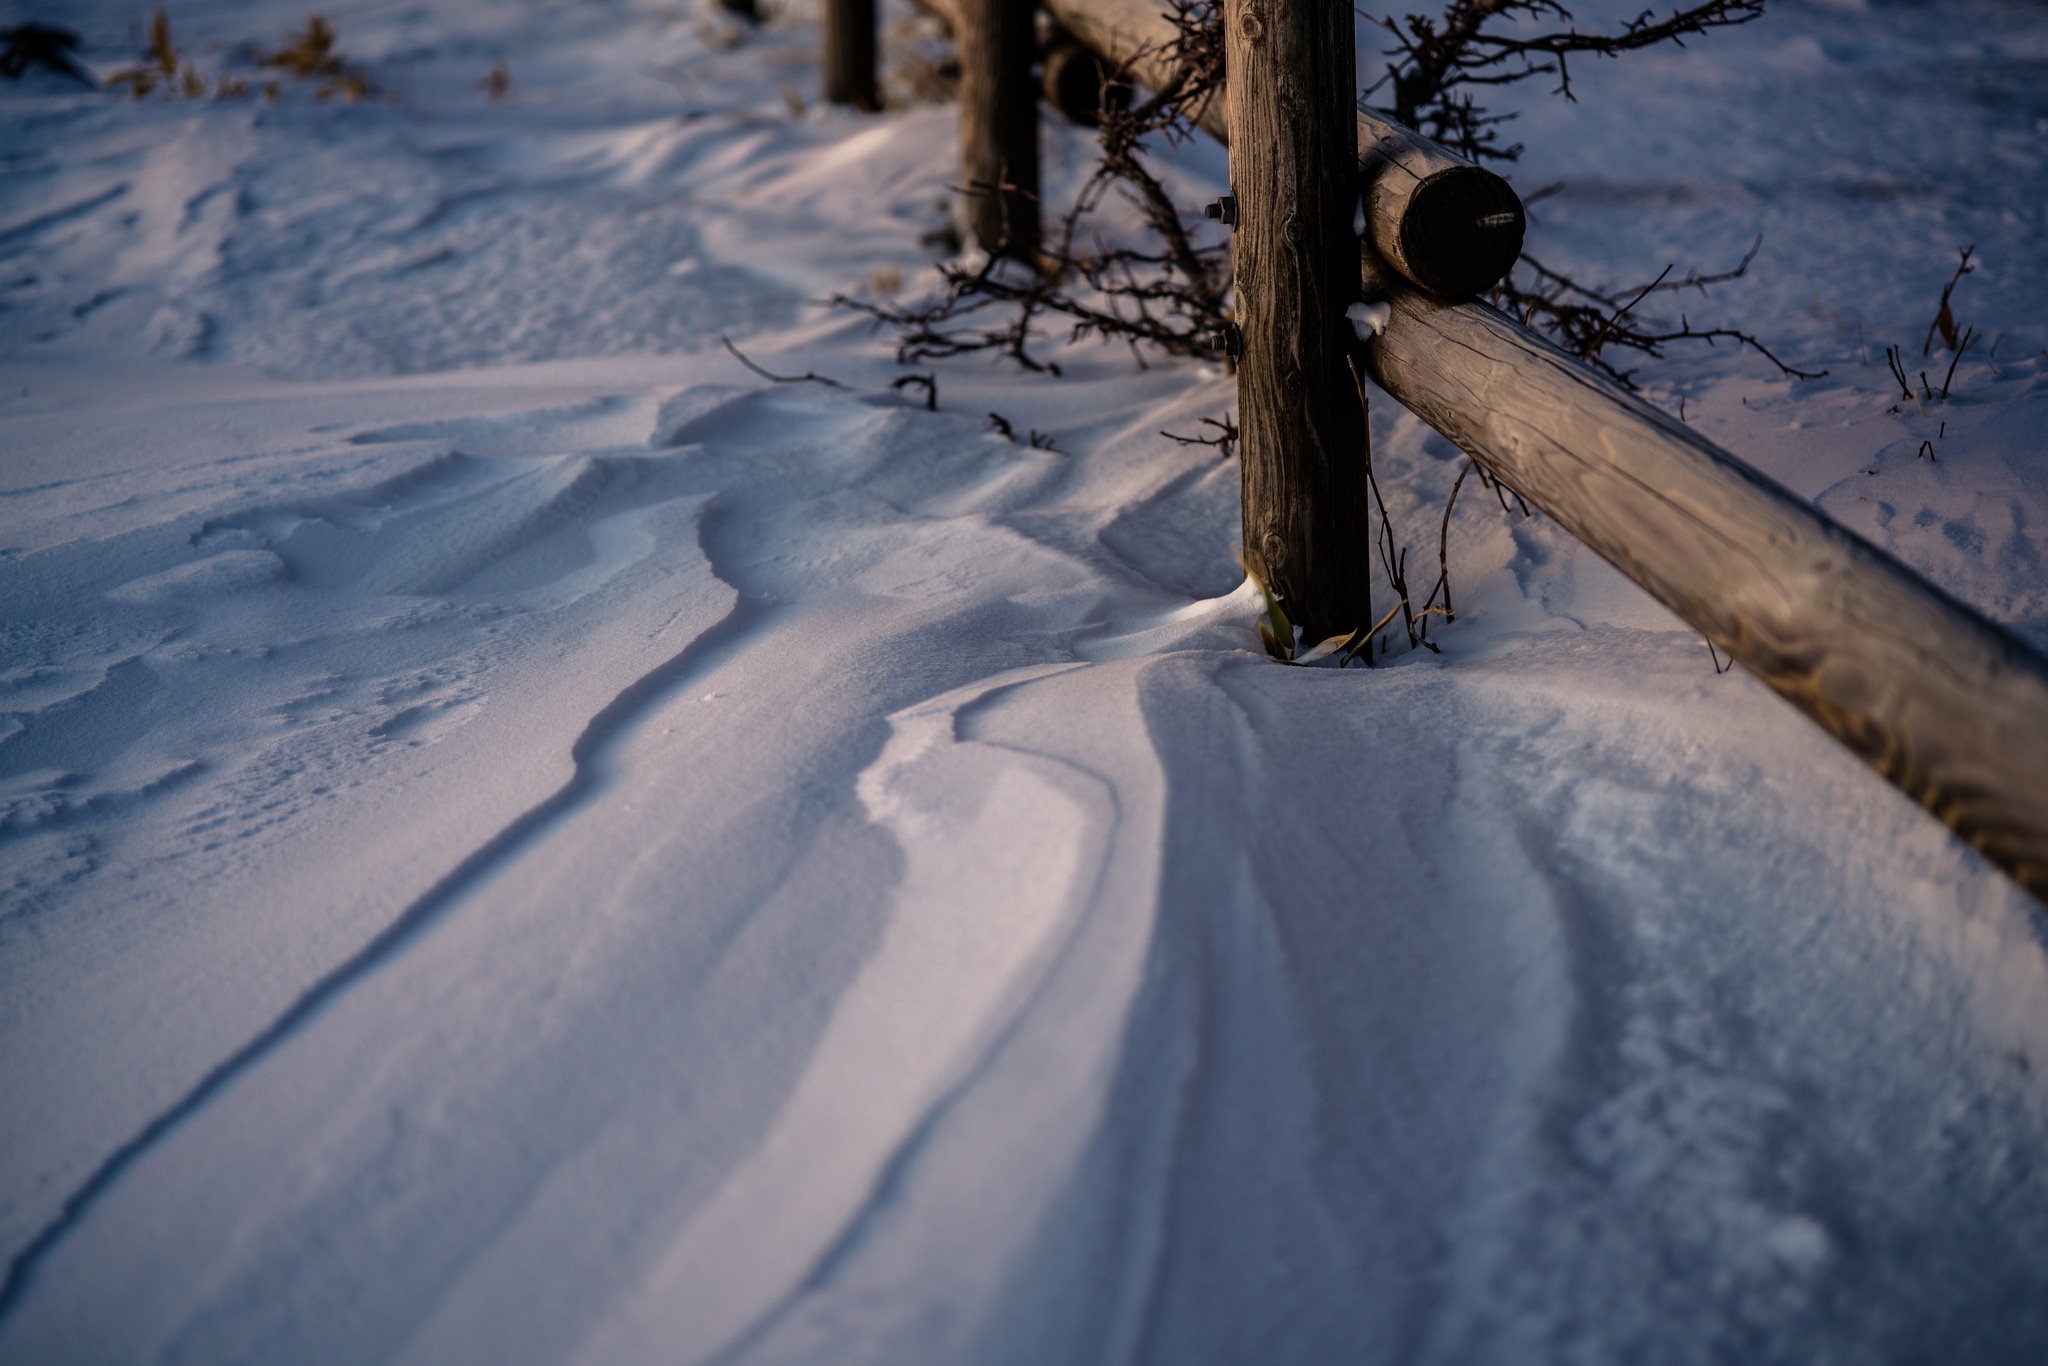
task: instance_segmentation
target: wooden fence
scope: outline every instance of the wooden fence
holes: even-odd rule
[[[1363,194],[1366,226],[1357,293],[1332,281],[1318,307],[1283,320],[1297,335],[1273,338],[1263,376],[1249,351],[1240,370],[1240,425],[1246,428],[1246,546],[1257,548],[1255,465],[1303,453],[1250,449],[1255,407],[1301,403],[1283,371],[1359,296],[1387,304],[1384,326],[1362,349],[1371,374],[1386,392],[1613,565],[1935,815],[2037,897],[2048,902],[2048,658],[1769,479],[1475,297],[1503,275],[1520,250],[1521,204],[1504,182],[1415,133],[1367,113],[1356,114],[1357,179],[1343,192]],[[1163,64],[1175,31],[1156,0],[1039,0],[1064,30],[1138,83],[1156,89],[1172,76]],[[1287,27],[1311,0],[1225,0],[1234,90],[1198,112],[1198,126],[1228,144],[1234,102],[1269,109],[1259,142],[1300,98],[1276,100],[1252,87],[1273,73],[1240,55],[1246,41],[1266,42],[1297,63],[1312,45]],[[1297,186],[1238,201],[1239,309],[1256,313],[1259,279],[1244,274],[1247,229],[1298,241]],[[975,41],[965,8],[1029,7],[1029,0],[918,0],[951,24],[964,45]],[[1331,490],[1294,477],[1282,495],[1297,502]],[[1295,521],[1325,530],[1331,519],[1295,509]],[[1282,143],[1303,130],[1279,127]]]

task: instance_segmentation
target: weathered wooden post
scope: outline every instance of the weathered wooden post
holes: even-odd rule
[[[871,111],[879,108],[875,79],[877,22],[875,0],[826,0],[821,53],[824,98],[829,102]]]
[[[1035,0],[959,0],[954,34],[961,71],[959,86],[964,236],[970,246],[1028,261],[1035,258],[1040,242],[1036,85],[1033,76]]]
[[[1224,15],[1229,91],[1229,145],[1235,228],[1236,313],[1242,348],[1238,374],[1245,554],[1311,641],[1368,625],[1369,525],[1366,516],[1363,417],[1345,359],[1354,339],[1346,311],[1358,294],[1358,240],[1352,229],[1358,186],[1354,101],[1353,13],[1349,0],[1226,0]]]

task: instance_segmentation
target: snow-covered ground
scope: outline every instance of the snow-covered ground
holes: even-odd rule
[[[949,105],[863,116],[817,106],[814,12],[790,0],[755,34],[683,0],[345,0],[322,7],[381,93],[363,102],[126,99],[35,74],[0,90],[0,1361],[2033,1362],[2048,1359],[2048,961],[2042,909],[1567,536],[1467,491],[1451,526],[1458,622],[1375,671],[1278,668],[1261,657],[1233,553],[1235,465],[1159,436],[1230,408],[1232,379],[1084,345],[1055,380],[971,359],[936,365],[938,411],[898,389],[890,342],[825,295],[928,288],[956,135]],[[1730,348],[1685,350],[1641,373],[1657,400],[1988,613],[2048,643],[2048,10],[2017,1],[1783,3],[1750,28],[1577,71],[1578,105],[1521,89],[1522,188],[1547,184],[1531,243],[1545,263],[1609,284],[1729,264],[1763,231],[1749,276],[1682,304],[1696,322],[1738,323],[1827,378],[1793,384]],[[1982,258],[1954,302],[1980,335],[1945,402],[1896,411],[1882,347],[1919,347],[1959,247]],[[1394,513],[1426,556],[1457,453],[1381,398],[1373,430]],[[304,24],[303,0],[186,0],[172,34],[209,77]],[[69,23],[103,75],[144,44],[141,0],[6,0],[0,20]],[[1049,197],[1086,173],[1088,135],[1046,125]],[[1174,172],[1190,206],[1226,182],[1221,151],[1191,146]],[[726,334],[764,365],[846,385],[767,385],[724,352]]]

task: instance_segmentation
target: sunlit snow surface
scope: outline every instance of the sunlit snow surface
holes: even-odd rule
[[[1376,671],[1278,668],[1261,658],[1235,566],[1236,467],[1162,437],[1230,407],[1234,383],[1212,368],[1048,345],[1062,379],[968,359],[937,364],[938,412],[898,389],[890,342],[826,295],[928,287],[956,138],[948,105],[868,117],[817,108],[814,15],[797,3],[752,37],[680,1],[325,4],[343,51],[399,102],[132,101],[37,75],[0,88],[0,1362],[2036,1362],[2048,1359],[2048,978],[2040,907],[1552,525],[1510,515],[1468,479],[1449,537],[1458,621]],[[1521,90],[1519,186],[1565,185],[1535,209],[1538,257],[1606,286],[1730,265],[1764,232],[1750,275],[1669,309],[1751,330],[1823,380],[1793,383],[1724,345],[1643,367],[1652,397],[1990,614],[2048,642],[2048,10],[2035,3],[1787,4],[1749,29],[1574,72],[1579,104]],[[1389,503],[1424,561],[1459,457],[1382,396],[1373,423]],[[1896,411],[1882,347],[1919,354],[1958,247],[1983,258],[1954,301],[1979,334],[1946,402]],[[209,74],[304,22],[300,0],[173,6],[173,35]],[[143,3],[0,4],[79,27],[102,74],[141,48]],[[1046,126],[1049,200],[1086,173],[1087,135]],[[1173,189],[1192,209],[1227,182],[1219,150],[1185,149]],[[846,384],[769,386],[724,353],[723,333],[768,367]],[[989,412],[1054,438],[1044,451],[992,433]],[[512,97],[490,104],[477,82],[503,58]]]

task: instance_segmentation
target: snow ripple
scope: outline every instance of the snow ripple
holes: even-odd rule
[[[287,1010],[203,1077],[190,1091],[113,1151],[63,1203],[56,1217],[42,1227],[11,1260],[0,1286],[0,1325],[9,1318],[44,1260],[120,1178],[156,1146],[353,987],[393,960],[426,934],[469,891],[601,788],[601,774],[615,739],[700,667],[701,661],[749,629],[755,610],[735,596],[730,609],[671,659],[629,685],[593,716],[570,748],[571,775],[566,783],[477,848],[365,945],[310,986]]]

